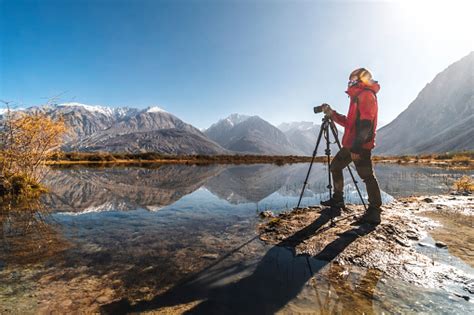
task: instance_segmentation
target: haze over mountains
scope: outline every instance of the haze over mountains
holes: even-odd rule
[[[246,153],[281,155],[304,155],[303,151],[296,146],[292,144],[283,132],[268,122],[257,116],[246,116],[233,114],[228,117],[220,120],[209,128],[204,132],[209,138],[215,141],[225,148],[232,151]]]
[[[137,153],[144,152],[155,152],[167,154],[204,154],[208,155],[225,154],[303,155],[312,155],[320,125],[311,122],[298,122],[284,123],[276,127],[258,116],[234,114],[220,120],[205,130],[200,130],[158,107],[142,109],[123,107],[119,108],[102,106],[94,106],[77,103],[65,103],[18,110],[14,112],[40,112],[54,118],[63,117],[69,129],[62,149],[66,151],[96,151]],[[375,154],[389,155],[474,150],[474,51],[439,74],[422,90],[414,101],[392,122],[378,130]],[[324,140],[317,154],[324,155]],[[331,147],[333,155],[338,150],[334,143]],[[342,139],[342,131],[338,136]]]
[[[423,89],[412,103],[397,118],[377,131],[377,145],[375,149],[376,154],[392,155],[474,150],[474,51],[469,54],[440,73]]]

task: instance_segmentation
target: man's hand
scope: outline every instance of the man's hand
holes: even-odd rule
[[[330,116],[332,115],[332,110],[329,104],[324,103],[322,104],[321,105],[323,109],[324,114]]]
[[[351,152],[351,157],[353,161],[356,161],[360,159],[360,154],[355,153]]]

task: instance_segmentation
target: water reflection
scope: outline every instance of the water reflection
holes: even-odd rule
[[[248,288],[261,281],[284,281],[285,276],[306,261],[305,257],[295,257],[284,245],[269,249],[256,239],[257,210],[271,209],[278,211],[295,206],[308,165],[296,164],[279,167],[274,165],[248,165],[244,166],[218,165],[201,166],[165,165],[154,168],[140,168],[136,167],[52,169],[45,181],[51,192],[42,199],[43,205],[15,206],[16,211],[0,212],[0,303],[6,313],[32,313],[55,310],[70,312],[80,309],[83,313],[96,312],[102,305],[115,305],[114,301],[138,302],[182,289],[180,285],[191,277],[203,288],[217,297]],[[455,172],[418,168],[378,165],[376,171],[388,201],[390,196],[441,189],[446,179],[458,176]],[[362,310],[367,312],[371,297],[370,293],[358,302],[336,302],[334,296],[328,296],[328,289],[347,299],[354,293],[344,295],[343,284],[329,281],[327,268],[317,269],[318,264],[327,264],[331,257],[311,258],[319,275],[313,290],[296,303],[300,295],[283,291],[275,294],[291,308],[289,313],[297,312],[314,290],[334,303],[334,310],[342,310],[355,303],[366,303]],[[327,197],[326,168],[321,164],[315,164],[303,204],[314,204]],[[287,282],[302,292],[307,288],[308,276]],[[204,296],[201,291],[191,290],[184,302],[198,300]],[[267,263],[269,270],[282,269],[281,277],[268,280]],[[347,183],[345,190],[350,200],[357,201],[353,186]],[[256,296],[264,300],[272,298],[266,292],[255,292]],[[214,279],[224,286],[225,290],[213,290]],[[210,307],[210,303],[201,303],[190,308],[199,308]],[[243,295],[252,298],[249,294],[260,287],[256,285]],[[308,304],[323,310],[326,304],[315,305],[314,301]],[[287,256],[288,260],[282,266],[280,259]],[[426,176],[420,184],[419,176]],[[269,301],[270,309],[275,310]]]
[[[363,237],[373,231],[376,227],[357,227],[343,233],[335,240],[326,246],[323,250],[313,257],[293,255],[296,246],[310,236],[331,219],[332,210],[326,209],[316,221],[289,237],[270,249],[266,253],[254,268],[236,265],[231,268],[214,268],[208,269],[182,284],[178,285],[161,295],[148,302],[140,303],[133,307],[129,307],[128,311],[139,311],[160,309],[166,306],[186,304],[196,301],[204,301],[189,310],[189,314],[274,314],[298,296],[304,285],[314,276],[322,271],[334,258],[359,237]],[[312,303],[311,309],[326,310],[325,304]],[[123,309],[126,305],[122,300],[119,304]],[[374,292],[370,286],[364,292]],[[241,277],[235,276],[241,273]]]
[[[68,242],[63,237],[53,222],[48,222],[47,217],[49,213],[49,209],[41,202],[37,199],[23,199],[18,201],[8,201],[1,204],[0,208],[0,269],[6,264],[11,265],[33,263],[40,262],[55,256],[69,247]]]
[[[307,164],[297,164],[280,166],[266,164],[235,166],[219,165],[201,166],[163,165],[157,168],[106,168],[102,169],[86,168],[53,170],[46,179],[46,183],[51,189],[51,193],[44,198],[45,203],[58,212],[82,213],[117,210],[133,210],[140,208],[155,211],[172,204],[201,188],[206,189],[218,198],[235,205],[246,203],[263,203],[262,207],[291,208],[299,195],[308,166]],[[376,173],[382,189],[385,202],[391,201],[391,196],[403,196],[417,194],[442,193],[448,191],[454,178],[461,176],[460,172],[422,167],[410,167],[384,164],[376,166]],[[317,162],[314,166],[302,204],[314,204],[327,197],[326,166]],[[352,181],[346,180],[345,194],[348,202],[359,203]],[[366,195],[364,184],[360,181],[363,194]]]

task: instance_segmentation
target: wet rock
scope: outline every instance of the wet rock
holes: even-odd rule
[[[396,237],[394,238],[396,242],[400,245],[404,247],[410,247],[410,245],[407,240],[400,238]]]
[[[446,248],[447,246],[448,245],[440,241],[437,241],[435,244],[436,247],[441,248]]]
[[[469,301],[470,299],[470,297],[465,295],[457,294],[459,293],[454,293],[454,295],[460,298],[462,298],[466,301]]]
[[[407,238],[411,240],[419,240],[419,236],[415,234],[407,234]]]
[[[218,258],[218,254],[208,253],[207,254],[203,254],[201,257],[201,258],[214,260]]]
[[[433,248],[434,246],[430,244],[421,242],[419,242],[418,245],[422,247],[429,247]]]
[[[465,288],[464,286],[464,290],[470,293],[470,294],[474,294],[474,282],[470,282],[472,283],[467,284]]]
[[[274,213],[271,211],[268,210],[260,212],[260,214],[259,214],[261,218],[271,218],[275,217]]]

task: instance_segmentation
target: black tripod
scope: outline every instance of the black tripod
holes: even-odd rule
[[[335,125],[333,120],[327,115],[325,115],[322,120],[322,123],[310,164],[301,192],[298,203],[296,209],[300,208],[300,205],[307,183],[315,158],[317,154],[317,150],[323,135],[326,141],[326,145],[325,154],[327,156],[328,182],[327,188],[329,189],[329,197],[333,196],[332,195],[332,179],[330,167],[331,159],[330,141],[329,134],[329,130],[331,130],[336,143],[341,150],[341,145],[338,137],[338,133]],[[351,169],[348,164],[347,168],[348,168],[351,178],[354,183],[359,196],[365,210],[367,210],[367,208],[360,191],[357,180],[355,178]]]

